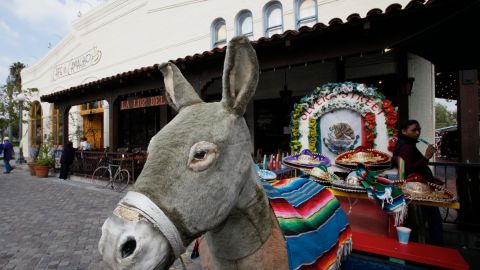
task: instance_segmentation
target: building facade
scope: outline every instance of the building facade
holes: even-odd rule
[[[346,0],[231,1],[209,0],[181,1],[111,0],[73,22],[71,32],[41,60],[22,71],[23,88],[38,88],[39,92],[31,112],[24,112],[30,123],[24,125],[24,130],[28,130],[28,137],[24,142],[25,157],[29,155],[28,149],[36,146],[49,139],[59,146],[67,137],[77,145],[81,137],[86,137],[94,148],[146,148],[150,138],[173,117],[173,112],[166,106],[163,94],[163,80],[156,68],[156,64],[173,60],[182,70],[202,97],[207,100],[215,100],[220,96],[222,64],[226,41],[237,35],[246,35],[254,42],[260,62],[261,74],[257,92],[245,116],[255,142],[255,148],[261,148],[266,152],[275,152],[280,148],[288,151],[289,130],[289,115],[295,101],[323,83],[345,81],[365,82],[375,85],[399,107],[404,118],[414,118],[421,121],[425,137],[434,140],[434,125],[435,67],[431,61],[408,51],[389,51],[389,47],[410,33],[388,33],[388,25],[381,29],[383,16],[390,20],[395,27],[402,27],[395,17],[396,13],[405,13],[406,19],[415,10],[413,1],[404,0],[400,1]]]

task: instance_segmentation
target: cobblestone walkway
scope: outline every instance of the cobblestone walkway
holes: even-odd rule
[[[23,269],[27,270],[38,269],[106,269],[98,252],[97,245],[101,235],[101,226],[124,193],[119,193],[76,181],[65,181],[54,178],[41,179],[30,176],[27,171],[17,168],[10,174],[0,174],[0,269]],[[198,264],[190,262],[187,251],[183,256],[188,269],[199,269]],[[183,269],[178,260],[171,269]]]

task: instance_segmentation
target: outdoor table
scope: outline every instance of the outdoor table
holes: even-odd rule
[[[435,206],[438,207],[456,209],[460,209],[460,204],[458,201],[450,202],[452,203],[434,202],[422,201],[412,200],[411,203],[417,205]],[[368,195],[365,193],[358,193],[341,191],[330,188],[327,188],[336,196],[344,197],[357,198],[364,199],[368,199]]]
[[[396,232],[394,225],[394,216],[388,215],[387,225],[388,227],[387,235],[376,234],[369,232],[353,230],[353,249],[359,251],[423,264],[426,265],[451,269],[469,269],[468,265],[459,252],[455,249],[435,246],[427,244],[411,242],[407,244],[402,244],[398,242]],[[410,203],[417,205],[423,205],[432,206],[455,209],[459,209],[461,205],[457,201],[450,203],[429,202],[412,200]],[[368,199],[367,193],[357,193],[340,191],[330,188],[328,188],[335,196],[342,197],[362,199]],[[370,222],[376,222],[374,218]]]

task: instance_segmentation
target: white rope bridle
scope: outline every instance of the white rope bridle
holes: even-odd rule
[[[158,206],[147,197],[139,192],[129,191],[126,195],[118,204],[121,207],[123,207],[135,212],[147,219],[150,222],[166,237],[171,247],[176,258],[180,257],[180,256],[186,249],[184,245],[179,232],[175,226],[172,222]]]

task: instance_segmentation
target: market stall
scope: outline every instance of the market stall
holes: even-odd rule
[[[414,204],[459,209],[460,206],[454,194],[442,186],[437,185],[404,175],[404,163],[403,159],[392,161],[392,153],[397,140],[397,108],[372,86],[350,82],[343,83],[329,83],[316,88],[311,94],[305,96],[294,107],[291,117],[291,154],[281,159],[285,167],[299,170],[292,175],[304,175],[296,178],[318,182],[327,187],[339,199],[351,225],[354,237],[358,242],[353,244],[354,250],[378,254],[431,265],[442,266],[441,258],[411,256],[411,252],[419,249],[430,250],[431,245],[412,243],[411,251],[407,248],[397,254],[385,252],[393,245],[398,245],[396,227],[402,226],[407,213],[407,205]],[[443,254],[452,253],[459,265],[464,263],[456,250],[440,248]],[[264,158],[264,166],[270,164],[269,168],[278,168],[278,156],[270,158],[270,162]],[[369,243],[362,242],[370,236],[376,240]],[[363,248],[375,245],[375,249]]]

